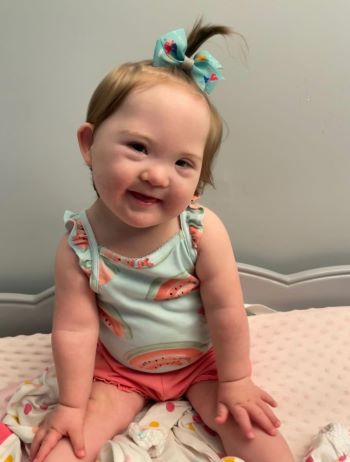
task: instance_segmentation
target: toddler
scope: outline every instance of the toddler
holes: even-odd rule
[[[276,406],[274,399],[252,382],[248,326],[235,259],[225,227],[213,211],[196,203],[204,187],[212,182],[211,165],[222,139],[222,120],[207,95],[222,77],[220,64],[206,51],[197,51],[200,45],[215,34],[229,35],[232,30],[223,26],[206,26],[198,21],[187,38],[183,30],[174,31],[157,40],[153,60],[125,64],[110,72],[97,87],[89,104],[86,122],[78,130],[78,141],[84,161],[90,169],[97,199],[85,212],[65,212],[66,233],[58,246],[55,268],[56,290],[52,342],[59,387],[59,404],[40,426],[32,444],[31,457],[35,462],[94,461],[104,443],[125,429],[148,400],[163,401],[186,397],[207,425],[219,434],[227,455],[237,456],[248,462],[292,462],[293,458],[284,440],[277,430],[280,424],[271,408]]]

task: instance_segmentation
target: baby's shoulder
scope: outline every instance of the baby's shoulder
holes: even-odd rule
[[[75,254],[71,248],[68,241],[66,233],[60,240],[57,249],[55,259],[55,283],[56,287],[62,287],[66,290],[73,288],[87,288],[88,280],[80,267]]]
[[[64,234],[59,241],[56,251],[56,256],[55,261],[58,266],[63,268],[68,267],[72,267],[70,266],[76,267],[76,256],[69,243],[69,239],[67,234]]]
[[[192,202],[187,208],[184,212],[184,216],[186,217],[186,222],[196,224],[201,226],[203,230],[208,227],[210,228],[217,225],[221,223],[222,224],[221,220],[216,213],[215,213],[208,207],[202,204],[197,202]]]
[[[206,231],[209,230],[220,228],[224,228],[224,226],[223,222],[219,216],[213,210],[206,206],[198,204],[198,208],[199,206],[202,210],[203,216],[202,222],[203,220],[203,226]]]
[[[212,245],[219,242],[226,242],[230,240],[225,226],[223,222],[219,216],[212,210],[208,207],[204,206],[201,206],[203,210],[203,233],[199,248]]]

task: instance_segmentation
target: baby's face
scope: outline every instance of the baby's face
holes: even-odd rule
[[[210,112],[205,99],[191,89],[183,85],[171,83],[165,83],[146,88],[139,88],[132,91],[117,111],[102,123],[95,132],[90,156],[93,178],[100,200],[108,210],[125,223],[134,227],[148,227],[162,224],[178,216],[190,203],[199,181],[203,158],[203,154],[210,125]]]

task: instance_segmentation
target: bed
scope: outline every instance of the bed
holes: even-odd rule
[[[253,372],[256,382],[271,393],[279,403],[278,415],[282,422],[281,431],[288,441],[297,462],[308,461],[345,461],[350,439],[350,338],[349,334],[350,318],[350,265],[315,269],[289,275],[285,275],[248,265],[240,264],[239,269],[251,331]],[[34,377],[52,373],[52,359],[50,345],[50,328],[54,291],[54,287],[36,295],[10,294],[0,294],[0,416],[4,416],[8,401],[17,387]],[[100,460],[118,462],[145,460],[164,462],[173,461],[220,461],[220,446],[211,433],[205,430],[185,401],[171,404],[174,417],[178,412],[178,417],[169,428],[152,426],[148,421],[156,415],[162,424],[162,408],[146,409],[130,428],[128,434],[120,436],[106,448]],[[337,451],[337,458],[310,458],[309,448],[320,440],[320,429],[328,428],[329,424],[337,426],[343,431],[344,446]],[[206,451],[193,453],[193,432],[211,447]],[[8,462],[17,460],[9,451],[0,453],[0,460]],[[141,442],[136,439],[139,434],[147,435]],[[132,458],[127,455],[129,450],[134,452]],[[11,441],[3,435],[0,439]]]

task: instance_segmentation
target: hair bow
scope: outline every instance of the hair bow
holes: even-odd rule
[[[201,90],[208,94],[213,90],[218,80],[224,79],[221,72],[222,66],[208,51],[199,51],[191,58],[186,56],[187,40],[184,29],[178,29],[163,36],[157,40],[154,52],[153,61],[153,66],[158,67],[176,65],[181,67],[186,71],[188,71]]]

